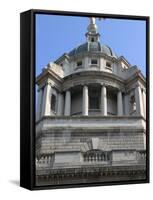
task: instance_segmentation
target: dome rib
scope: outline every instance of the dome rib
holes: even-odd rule
[[[71,51],[70,51],[68,55],[70,56],[74,56],[81,53],[88,52],[101,52],[109,56],[117,58],[117,56],[112,50],[109,46],[105,45],[101,45],[100,42],[87,42],[85,43],[84,43],[75,48]]]

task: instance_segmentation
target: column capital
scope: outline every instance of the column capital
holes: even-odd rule
[[[45,85],[49,85],[52,86],[54,85],[50,82],[52,81],[46,81]]]
[[[43,88],[39,88],[38,87],[37,92],[40,92],[42,89]]]
[[[58,89],[57,93],[62,95],[63,93],[63,91],[59,91]]]
[[[99,84],[103,87],[107,87],[109,85],[105,83],[101,83]]]
[[[117,88],[117,92],[126,93],[127,93],[125,89],[123,88]]]
[[[118,89],[117,92],[120,93],[118,92],[122,93],[122,90]]]
[[[80,84],[82,87],[87,86],[88,88],[89,84],[87,83],[80,83]]]
[[[72,90],[68,89],[64,92],[72,92],[70,91]]]
[[[135,90],[138,86],[139,87],[141,88],[141,87],[140,83],[136,83],[135,86]]]
[[[146,93],[146,89],[145,88],[141,88],[142,90],[142,92]]]
[[[72,86],[66,88],[65,89],[64,87],[63,92],[70,91],[72,91],[70,90],[74,87]]]
[[[39,92],[39,91],[44,89],[45,85],[45,82],[41,83],[43,84],[37,85],[38,87],[37,91]]]
[[[89,87],[89,85],[87,84],[83,84],[83,88],[84,86]]]
[[[52,85],[51,80],[46,80],[43,85],[44,89],[46,87],[44,86],[50,85],[52,88],[53,84]]]

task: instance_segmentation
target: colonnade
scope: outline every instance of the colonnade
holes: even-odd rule
[[[47,83],[42,92],[42,89],[40,89],[38,94],[37,111],[37,120],[41,118],[43,116],[47,116],[51,115],[51,99],[52,87],[50,83]],[[57,107],[57,111],[56,115],[61,115],[70,116],[71,114],[71,90],[69,89],[65,91],[65,99],[63,95],[64,94],[59,93],[58,96]],[[138,85],[135,89],[136,112],[137,115],[140,115],[145,112],[144,104],[145,100],[142,100],[143,95],[142,94],[140,86]],[[82,115],[87,116],[89,115],[89,88],[90,86],[85,84],[86,85],[83,85],[82,93],[83,91],[82,98]],[[104,84],[101,85],[100,100],[100,107],[101,115],[103,116],[107,116],[107,86]],[[123,94],[121,90],[117,90],[117,115],[122,117],[123,113]]]

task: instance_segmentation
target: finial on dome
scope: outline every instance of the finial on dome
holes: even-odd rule
[[[90,22],[87,28],[88,32],[86,33],[86,37],[88,42],[95,42],[99,41],[100,34],[97,32],[98,28],[96,24],[96,18],[94,17],[90,17]]]
[[[96,18],[95,17],[91,17],[90,20],[90,24],[95,24],[96,20]]]
[[[97,33],[97,31],[96,18],[94,17],[90,17],[90,23],[87,28],[88,32],[91,33]]]

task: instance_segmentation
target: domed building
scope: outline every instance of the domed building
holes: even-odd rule
[[[108,46],[100,43],[100,35],[94,18],[90,18],[90,22],[87,28],[86,38],[86,42],[73,49],[68,53],[65,53],[54,62],[47,65],[38,76],[36,81],[38,88],[38,96],[36,122],[36,185],[43,185],[72,184],[81,183],[122,181],[133,180],[144,180],[146,177],[146,117],[146,80],[137,66],[131,66],[129,62],[122,56],[117,56],[115,52]]]

